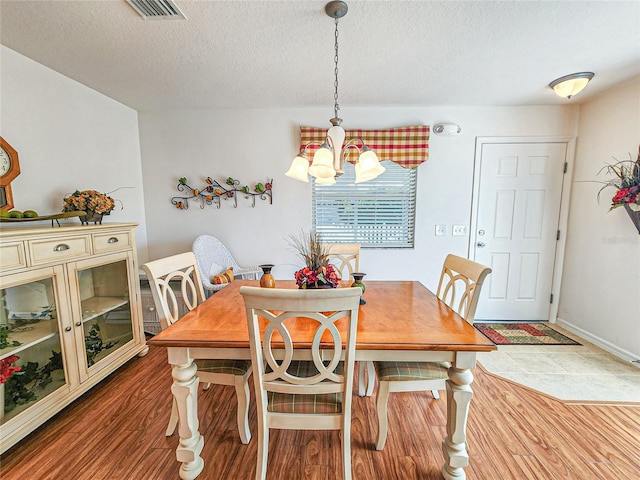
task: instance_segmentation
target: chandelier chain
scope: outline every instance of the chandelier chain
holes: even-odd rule
[[[335,48],[334,61],[335,65],[334,72],[335,77],[334,84],[334,117],[338,118],[339,105],[338,100],[338,62],[339,58],[338,53],[338,37],[339,33],[338,30],[338,18],[335,18]]]

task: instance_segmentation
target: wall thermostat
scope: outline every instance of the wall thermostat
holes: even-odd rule
[[[461,132],[461,128],[459,125],[451,123],[438,123],[433,128],[433,132],[438,135],[446,136],[450,136],[457,135]]]

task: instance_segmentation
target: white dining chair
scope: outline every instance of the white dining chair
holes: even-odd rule
[[[376,406],[378,418],[378,435],[376,445],[376,450],[382,450],[386,442],[388,427],[388,402],[389,394],[393,392],[426,391],[431,390],[435,399],[439,399],[438,390],[446,390],[446,382],[450,365],[445,362],[410,362],[376,361],[373,362],[378,383]],[[469,323],[473,323],[481,288],[485,278],[491,272],[490,268],[470,260],[451,254],[446,257],[442,270],[436,295]]]
[[[329,255],[330,263],[335,266],[343,280],[349,285],[354,282],[353,273],[360,272],[360,244],[352,243],[336,243],[334,244],[322,244],[327,248]],[[358,366],[358,392],[359,396],[371,396],[374,388],[375,378],[374,368],[372,362],[357,362]]]
[[[359,272],[360,264],[360,244],[351,243],[349,244],[336,243],[334,244],[321,244],[327,249],[330,262],[336,269],[339,273],[344,282],[348,282],[349,286],[354,281],[353,276],[353,272]]]
[[[204,301],[204,293],[196,265],[196,260],[192,251],[145,263],[142,267],[147,276],[162,330],[179,320],[179,309],[174,287],[180,291],[185,306],[188,311],[192,310],[199,304]],[[197,375],[200,381],[206,384],[205,391],[212,384],[227,385],[234,386],[238,402],[236,416],[238,430],[242,443],[247,444],[252,439],[248,422],[249,394],[248,379],[251,374],[251,364],[250,360],[198,359],[194,362],[197,367]],[[177,404],[174,398],[170,419],[166,432],[167,436],[173,435],[178,422]]]
[[[318,430],[340,429],[342,436],[343,476],[345,480],[351,480],[351,451],[350,447],[351,405],[358,312],[361,288],[309,290],[276,289],[242,286],[240,292],[245,301],[255,386],[258,422],[258,444],[256,480],[265,480],[267,470],[270,429]],[[290,335],[288,324],[309,322],[313,338],[310,350],[296,348],[297,340]],[[335,323],[346,319],[346,337],[344,340]],[[304,361],[299,359],[298,352],[309,354]],[[344,352],[344,362],[340,358]]]

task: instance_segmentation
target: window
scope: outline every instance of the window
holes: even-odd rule
[[[414,244],[415,210],[417,177],[417,168],[404,168],[391,161],[382,161],[386,171],[375,179],[355,185],[355,169],[352,164],[345,162],[345,173],[339,177],[334,185],[320,185],[313,183],[312,192],[312,226],[325,243],[359,243],[363,247],[402,248],[412,248]]]

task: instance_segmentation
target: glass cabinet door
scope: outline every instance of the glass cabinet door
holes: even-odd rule
[[[81,345],[78,351],[84,351],[84,370],[88,371],[96,366],[102,360],[133,340],[134,334],[127,263],[131,260],[125,255],[118,255],[119,259],[106,264],[94,265],[79,262],[77,266],[76,277],[81,309],[81,327],[76,333],[76,342],[80,341]],[[78,334],[82,334],[82,339],[78,339]]]
[[[57,283],[60,279],[62,270],[48,269],[49,276],[34,281],[32,275],[26,283],[6,282],[0,292],[0,424],[4,424],[29,407],[68,383],[65,373],[63,358],[63,349],[58,321],[61,311],[57,300],[60,289]]]

